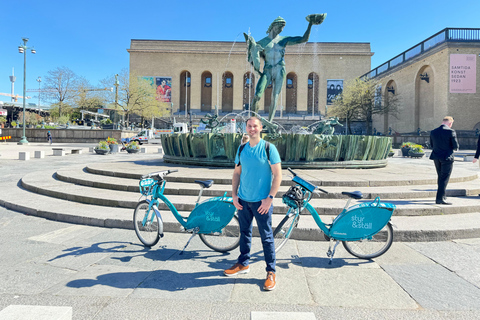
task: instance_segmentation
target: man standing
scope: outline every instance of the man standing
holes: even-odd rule
[[[446,202],[445,192],[452,171],[454,159],[454,151],[459,148],[455,130],[451,129],[454,119],[450,116],[443,117],[442,125],[431,131],[430,138],[430,142],[432,150],[430,157],[430,159],[434,161],[438,177],[437,181],[438,187],[436,197],[436,204],[450,205],[451,203]]]
[[[281,170],[281,160],[276,147],[272,144],[267,145],[260,135],[263,128],[260,119],[256,117],[252,117],[247,120],[246,125],[249,140],[237,153],[232,181],[232,191],[233,203],[238,210],[241,236],[240,241],[240,253],[236,265],[224,271],[226,277],[249,272],[249,264],[252,235],[252,223],[255,216],[261,238],[266,265],[267,277],[263,288],[268,291],[273,290],[276,285],[275,269],[276,259],[272,226],[273,200],[280,186],[282,177]]]

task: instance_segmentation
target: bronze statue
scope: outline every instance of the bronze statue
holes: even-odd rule
[[[323,120],[318,123],[318,124],[314,129],[312,133],[314,134],[333,135],[335,128],[333,128],[337,125],[344,126],[338,121],[338,117],[331,117]]]
[[[291,37],[289,36],[285,37],[280,35],[286,23],[284,19],[279,17],[274,20],[267,31],[268,36],[255,43],[254,38],[244,33],[247,45],[248,55],[248,60],[252,65],[255,70],[260,76],[256,88],[255,95],[251,103],[251,110],[258,113],[258,103],[262,96],[267,86],[272,82],[272,101],[269,110],[269,123],[263,121],[268,127],[275,130],[277,128],[271,122],[273,119],[276,111],[278,98],[280,94],[286,76],[286,72],[284,58],[286,46],[300,44],[308,41],[312,25],[318,25],[322,23],[327,14],[313,14],[306,17],[306,19],[309,23],[306,31],[303,36]],[[261,59],[264,59],[264,64],[263,71],[260,70]]]

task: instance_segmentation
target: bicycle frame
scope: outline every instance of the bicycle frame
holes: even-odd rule
[[[379,196],[372,202],[359,204],[349,207],[351,199],[348,200],[341,213],[335,218],[331,224],[325,224],[321,219],[318,213],[313,206],[309,203],[313,191],[319,188],[298,176],[294,176],[292,180],[300,185],[305,193],[306,197],[303,201],[302,206],[296,209],[290,208],[286,215],[292,214],[290,210],[296,210],[295,215],[299,215],[305,208],[311,214],[319,228],[323,231],[325,235],[332,239],[343,241],[356,241],[370,238],[381,230],[389,221],[396,206],[389,203],[381,203]],[[286,236],[289,237],[293,229],[293,224],[286,233]]]
[[[232,219],[237,209],[233,205],[233,199],[230,197],[226,197],[226,192],[223,197],[216,197],[208,199],[200,203],[199,202],[203,189],[199,192],[199,197],[194,208],[187,219],[183,218],[175,207],[163,193],[166,183],[165,179],[155,184],[151,198],[146,200],[149,204],[149,211],[152,209],[162,225],[158,228],[163,232],[163,221],[159,208],[159,200],[165,203],[176,219],[186,231],[191,231],[195,230],[195,233],[206,234],[220,232]],[[146,215],[143,222],[145,224],[148,220]],[[154,216],[149,217],[153,223]]]

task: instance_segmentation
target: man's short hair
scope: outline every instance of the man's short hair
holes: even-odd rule
[[[251,116],[251,117],[247,119],[245,123],[246,123],[247,125],[248,121],[253,120],[258,120],[258,121],[260,125],[260,126],[264,127],[263,126],[262,122],[260,118],[256,116]]]
[[[452,123],[454,122],[454,118],[450,116],[446,116],[443,118],[443,122],[447,122]]]

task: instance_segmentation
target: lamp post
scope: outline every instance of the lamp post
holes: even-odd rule
[[[35,49],[32,48],[34,47],[27,47],[26,45],[29,39],[27,38],[22,38],[23,42],[23,45],[18,46],[19,53],[24,54],[24,69],[23,90],[23,135],[21,139],[18,143],[19,145],[28,144],[25,133],[25,129],[26,121],[25,123],[26,113],[26,53],[27,49],[31,49],[31,53],[34,54],[36,53]]]
[[[114,84],[115,88],[115,109],[117,113],[118,111],[118,87],[119,85],[118,74],[115,74],[115,80]],[[122,121],[124,124],[124,114],[122,114]]]
[[[38,102],[38,106],[40,109],[40,98],[41,90],[40,92],[41,88],[41,81],[42,81],[40,76],[35,80],[39,83],[39,87]]]

